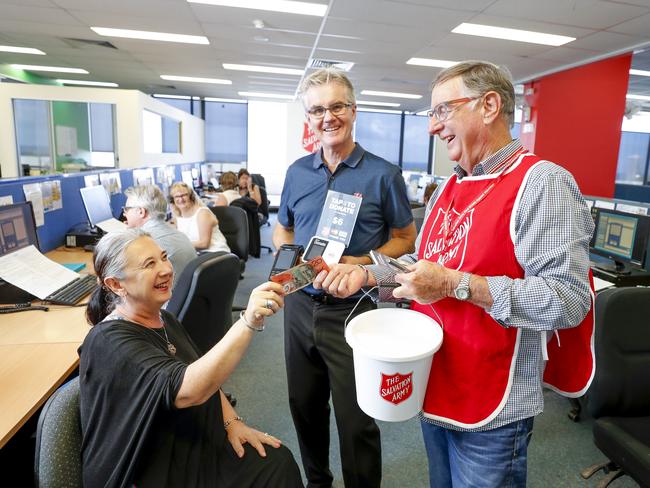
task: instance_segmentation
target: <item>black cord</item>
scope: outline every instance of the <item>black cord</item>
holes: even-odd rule
[[[21,304],[16,304],[16,305],[4,307],[0,307],[0,314],[14,313],[19,312],[34,310],[38,310],[47,311],[50,309],[45,306],[35,305],[27,304],[29,305]]]

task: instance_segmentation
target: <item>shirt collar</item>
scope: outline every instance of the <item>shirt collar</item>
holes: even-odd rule
[[[519,139],[513,139],[512,141],[476,165],[472,171],[472,176],[480,176],[493,173],[495,168],[499,166],[499,165],[522,147],[522,145]],[[460,180],[468,174],[458,164],[454,168],[455,175],[456,174]]]
[[[359,143],[355,143],[355,147],[349,156],[345,160],[341,161],[341,164],[344,164],[349,167],[355,168],[361,160],[365,152],[365,150]],[[325,165],[325,163],[322,158],[322,149],[314,153],[313,164],[313,168],[317,169]]]

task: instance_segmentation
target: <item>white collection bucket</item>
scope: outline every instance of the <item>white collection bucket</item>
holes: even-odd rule
[[[346,340],[353,350],[355,376],[358,404],[365,413],[376,419],[384,421],[404,421],[418,414],[422,407],[426,390],[431,365],[434,353],[441,347],[443,337],[442,330],[436,321],[424,314],[406,309],[385,308],[373,310],[360,314],[350,321],[345,333]]]

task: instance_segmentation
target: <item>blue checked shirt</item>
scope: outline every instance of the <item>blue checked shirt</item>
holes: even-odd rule
[[[525,274],[523,279],[514,279],[504,276],[486,277],[494,304],[486,312],[504,327],[522,328],[519,354],[516,361],[512,389],[503,410],[489,423],[477,428],[463,428],[421,416],[427,422],[460,431],[481,431],[493,429],[541,413],[543,409],[542,378],[544,369],[542,354],[542,341],[548,331],[575,326],[581,322],[591,306],[591,296],[588,278],[589,266],[589,242],[594,229],[592,217],[572,175],[561,167],[550,162],[542,162],[532,169],[514,216],[515,232],[514,248],[516,257]],[[474,167],[472,176],[485,175],[523,146],[518,139],[513,141]],[[379,283],[379,300],[384,301],[395,301],[391,288],[380,286],[393,282],[395,273],[382,266],[367,266]],[[440,194],[442,186],[435,191],[428,204],[425,221]],[[403,262],[416,263],[418,252],[400,257]],[[467,174],[457,165],[454,170],[459,179]],[[422,237],[422,231],[415,242],[418,250]]]

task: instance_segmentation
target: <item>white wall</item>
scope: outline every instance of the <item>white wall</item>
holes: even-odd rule
[[[17,153],[12,98],[69,101],[83,102],[111,103],[116,105],[116,119],[117,151],[119,159],[118,167],[123,168],[136,167],[157,164],[174,164],[186,162],[196,162],[205,160],[204,133],[204,121],[135,90],[65,87],[44,85],[1,83],[0,88],[0,165],[3,177],[18,177]],[[182,154],[147,154],[143,153],[142,128],[142,112],[144,108],[181,121]]]

